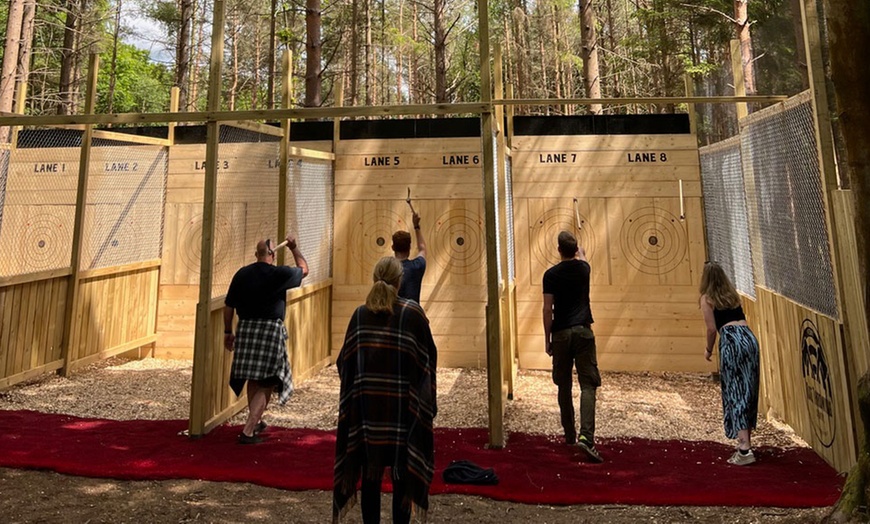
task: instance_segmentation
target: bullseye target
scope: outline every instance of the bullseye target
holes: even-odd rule
[[[65,266],[70,263],[71,228],[61,217],[50,214],[41,213],[33,215],[27,218],[19,232],[18,252],[22,254],[23,265],[30,270],[46,270]]]
[[[398,230],[409,230],[409,224],[400,215],[389,209],[377,209],[366,212],[353,225],[350,239],[351,243],[350,250],[356,262],[363,268],[371,268],[383,257],[393,255],[392,247],[392,234]]]
[[[434,222],[433,237],[435,248],[435,261],[445,270],[456,274],[465,275],[480,272],[485,260],[485,247],[483,233],[483,220],[477,213],[464,209],[454,209],[443,214]]]
[[[182,264],[190,271],[194,273],[199,273],[200,269],[202,249],[202,214],[191,217],[180,230],[178,247]],[[216,273],[231,261],[231,254],[236,241],[233,228],[228,219],[220,214],[215,216],[215,228],[213,250],[214,272]],[[232,270],[238,269],[233,266]]]
[[[557,242],[558,234],[562,231],[568,231],[574,234],[580,246],[585,250],[587,259],[591,259],[595,250],[595,235],[594,230],[585,215],[579,214],[581,229],[577,230],[575,224],[575,211],[570,208],[554,208],[545,212],[532,222],[530,229],[531,247],[534,258],[537,263],[545,267],[549,267],[558,263],[560,258],[557,248]]]
[[[678,217],[665,210],[651,207],[645,207],[636,210],[625,219],[620,232],[620,246],[624,257],[631,266],[645,274],[659,275],[674,271],[685,258],[687,246],[686,233]]]
[[[131,220],[100,220],[95,218],[88,232],[87,259],[82,266],[91,269],[119,265],[136,261],[137,257],[137,250],[132,248],[143,240],[134,227]]]

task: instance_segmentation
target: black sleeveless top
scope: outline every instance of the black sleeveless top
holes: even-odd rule
[[[735,308],[721,310],[717,309],[713,309],[714,318],[716,326],[716,330],[719,331],[724,325],[734,321],[745,320],[746,318],[741,305],[739,305]]]

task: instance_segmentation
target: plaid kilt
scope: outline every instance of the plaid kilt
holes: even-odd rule
[[[246,380],[274,381],[279,391],[279,402],[284,404],[293,392],[292,375],[289,364],[285,342],[289,336],[282,319],[263,320],[259,319],[244,319],[239,321],[236,334],[234,356],[231,369],[230,385],[236,395],[240,395]]]

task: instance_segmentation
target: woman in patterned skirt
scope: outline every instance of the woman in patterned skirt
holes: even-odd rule
[[[725,434],[729,438],[738,440],[737,451],[727,460],[732,465],[746,465],[754,463],[756,459],[751,447],[751,433],[756,427],[757,421],[759,390],[759,350],[757,340],[747,324],[738,293],[720,265],[715,262],[706,262],[701,279],[700,290],[700,305],[707,329],[705,358],[711,362],[714,343],[719,336],[721,386]]]

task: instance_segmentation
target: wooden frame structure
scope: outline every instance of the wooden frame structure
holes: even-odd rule
[[[500,163],[510,152],[512,118],[504,130],[504,111],[511,115],[514,107],[558,104],[589,105],[734,103],[739,105],[783,102],[784,96],[765,96],[673,97],[598,99],[513,99],[509,84],[507,98],[503,97],[499,53],[495,50],[495,75],[490,73],[488,2],[479,2],[482,97],[477,103],[357,107],[289,108],[289,75],[285,80],[281,110],[220,111],[220,81],[223,41],[224,0],[215,0],[208,111],[202,112],[176,112],[141,114],[92,114],[97,62],[92,58],[85,115],[45,116],[0,115],[0,126],[83,126],[85,137],[81,153],[71,267],[9,278],[0,277],[0,303],[27,303],[20,315],[4,308],[0,326],[31,323],[37,315],[55,319],[65,327],[48,338],[34,338],[34,334],[17,330],[0,332],[0,346],[19,341],[32,348],[41,345],[63,348],[62,353],[22,353],[11,358],[18,370],[0,377],[0,388],[47,371],[62,369],[66,374],[82,363],[153,343],[154,331],[129,338],[110,350],[77,361],[72,350],[77,331],[77,306],[88,279],[101,280],[108,276],[106,271],[84,272],[78,267],[83,217],[83,195],[87,192],[90,143],[93,138],[113,138],[116,133],[92,129],[95,124],[169,123],[168,140],[124,136],[127,140],[156,145],[174,143],[175,122],[204,122],[208,129],[203,191],[203,228],[197,309],[190,425],[191,435],[201,435],[242,408],[242,399],[232,401],[221,392],[226,365],[221,347],[219,301],[211,296],[214,252],[218,132],[222,124],[271,133],[255,121],[280,121],[282,180],[286,174],[287,155],[309,155],[313,158],[328,158],[334,154],[292,148],[289,142],[291,119],[334,118],[338,140],[338,119],[348,117],[479,114],[482,125],[482,181],[485,209],[487,276],[487,305],[486,316],[490,441],[492,447],[503,447],[507,440],[503,424],[505,404],[511,393],[516,369],[516,302],[514,284],[498,278],[498,267],[506,265],[503,254],[494,249],[499,231],[495,219],[506,215],[496,207],[506,196],[503,180],[495,175],[504,172]],[[834,244],[837,278],[844,318],[844,338],[850,361],[850,388],[854,389],[856,377],[868,367],[866,325],[863,321],[862,299],[849,291],[862,289],[856,256],[850,251],[855,233],[850,221],[851,195],[837,190],[820,58],[815,4],[805,0],[801,1],[814,97],[820,163],[823,167],[830,238]],[[155,263],[145,262],[115,270],[140,277],[154,271]],[[311,294],[329,294],[328,284],[293,293],[291,303]],[[329,316],[330,300],[319,295],[317,310]],[[854,399],[850,399],[853,418],[858,414]],[[93,296],[110,296],[106,289]],[[324,365],[328,357],[311,365]],[[286,220],[278,220],[282,229]]]

